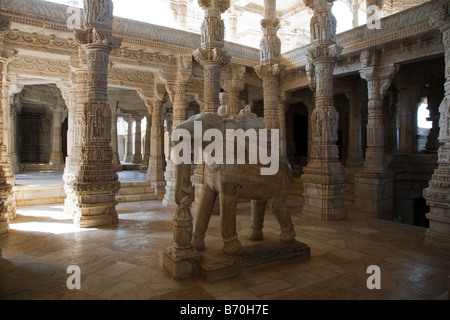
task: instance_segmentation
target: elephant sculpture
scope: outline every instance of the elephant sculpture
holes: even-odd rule
[[[280,241],[286,243],[294,242],[296,236],[290,214],[286,205],[292,181],[292,170],[287,159],[279,156],[279,168],[277,173],[273,175],[261,175],[261,168],[265,167],[261,163],[251,164],[247,161],[245,164],[213,163],[204,163],[204,169],[203,186],[197,207],[192,233],[190,245],[200,251],[205,249],[205,236],[215,203],[218,196],[221,221],[221,232],[223,243],[223,253],[234,257],[242,252],[242,247],[236,231],[236,214],[237,198],[251,200],[251,217],[252,223],[248,238],[255,241],[263,241],[263,225],[265,212],[268,201],[272,200],[272,211],[281,227]],[[219,114],[208,112],[198,114],[179,124],[175,127],[173,133],[180,129],[188,133],[193,141],[195,133],[195,123],[202,122],[202,135],[209,129],[217,129],[225,134],[225,130],[242,127],[245,121],[222,118]],[[175,188],[175,197],[178,204],[184,207],[194,199],[194,192],[191,181],[191,171],[192,163],[176,163],[176,172],[177,180]],[[173,151],[180,142],[173,139]],[[212,142],[202,142],[203,150]],[[248,142],[246,146],[248,155]]]

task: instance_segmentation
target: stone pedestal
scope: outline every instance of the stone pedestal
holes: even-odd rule
[[[392,220],[393,214],[393,204],[394,172],[385,171],[383,172],[376,172],[364,170],[354,173],[354,179],[355,187],[354,200],[355,206],[359,212],[370,214],[382,219]]]
[[[198,276],[200,273],[200,265],[202,260],[202,256],[200,252],[193,248],[182,250],[178,250],[172,247],[170,247],[164,251],[163,256],[163,268],[176,280],[182,280],[194,276]]]

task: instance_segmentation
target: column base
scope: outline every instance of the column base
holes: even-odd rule
[[[137,164],[142,164],[143,161],[142,156],[141,154],[137,154],[136,156],[135,154],[132,160],[132,163]]]
[[[435,247],[446,250],[450,250],[450,218],[443,217],[430,213],[426,214],[426,216],[430,221],[430,228],[426,230],[425,238],[426,242]]]
[[[64,163],[63,156],[62,152],[51,152],[50,155],[50,159],[49,163],[54,171],[60,171],[64,170]]]
[[[303,207],[303,215],[324,221],[329,221],[344,220],[348,217],[344,202],[344,177],[342,171],[342,165],[338,162],[328,164],[314,163],[310,164],[305,168],[305,172],[301,178],[305,191],[304,195],[305,203]]]
[[[9,218],[7,214],[7,213],[3,212],[5,213],[1,213],[0,218],[0,236],[8,233],[9,231],[10,226],[9,222]]]
[[[98,227],[113,226],[118,224],[118,215],[115,208],[117,204],[117,202],[114,195],[109,194],[95,193],[97,194],[82,195],[81,203],[76,203],[74,218],[73,217],[75,226],[82,228],[91,228]]]
[[[165,178],[166,182],[164,199],[163,200],[163,205],[166,206],[175,206],[177,205],[175,201],[175,189],[176,183],[175,170],[175,166],[169,159],[167,166],[166,165]]]
[[[424,189],[423,194],[430,208],[430,212],[426,214],[426,218],[428,218],[430,223],[429,229],[427,229],[426,236],[426,241],[433,246],[450,251],[450,194],[448,191],[450,183],[450,168],[441,168],[436,169],[429,184],[428,188]]]
[[[163,269],[167,271],[175,280],[182,280],[194,276],[198,276],[200,273],[200,265],[202,261],[202,254],[193,248],[182,250],[178,250],[172,247],[165,250],[163,256]]]
[[[376,172],[363,169],[363,170],[354,173],[355,188],[355,192],[354,196],[355,200],[355,209],[357,212],[361,212],[373,215],[377,218],[389,220],[392,220],[393,216],[393,205],[394,201],[393,197],[394,177],[394,173],[390,171],[386,171]]]
[[[163,200],[166,188],[166,182],[164,181],[152,181],[150,180],[151,185],[154,189],[157,196],[157,200]]]

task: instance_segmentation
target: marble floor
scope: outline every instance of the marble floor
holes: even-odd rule
[[[165,207],[159,200],[146,202],[122,203],[117,206],[120,224],[116,227],[92,229],[79,229],[73,226],[71,217],[64,214],[61,205],[52,205],[17,208],[17,219],[11,221],[11,229],[8,235],[0,237],[3,259],[0,263],[0,299],[10,300],[219,300],[446,300],[450,273],[450,253],[434,248],[424,241],[424,228],[375,219],[365,215],[351,215],[346,221],[322,222],[307,218],[295,207],[291,208],[298,240],[311,246],[311,259],[304,261],[290,262],[263,270],[239,275],[233,278],[211,283],[196,277],[180,281],[175,280],[162,269],[162,252],[172,245],[172,221],[174,209]],[[250,225],[250,209],[248,203],[240,203],[237,226],[244,246],[248,244],[245,239]],[[219,217],[213,216],[206,239],[207,248],[220,246]],[[69,290],[66,283],[69,276],[66,269],[73,265],[79,266],[81,273],[81,290]],[[379,266],[381,273],[381,289],[368,290],[367,285],[368,275],[367,268],[372,265]],[[266,239],[276,239],[279,226],[268,209],[264,230]]]
[[[29,172],[22,172],[15,175],[15,181],[16,185],[22,186],[29,185],[58,185],[63,184],[63,172],[43,171],[38,172],[34,171]],[[118,176],[120,182],[137,182],[146,181],[146,174],[139,171],[133,170],[123,171],[117,172]]]

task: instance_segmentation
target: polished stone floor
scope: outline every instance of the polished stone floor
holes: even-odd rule
[[[93,229],[79,229],[73,226],[71,217],[64,214],[61,205],[52,205],[18,208],[17,219],[11,222],[11,229],[8,235],[0,238],[3,257],[0,268],[0,299],[77,300],[83,299],[150,300],[352,300],[360,299],[371,300],[446,300],[450,271],[450,253],[429,246],[424,240],[425,228],[384,221],[361,215],[352,215],[346,221],[322,222],[305,218],[295,206],[291,208],[298,240],[309,245],[311,249],[311,258],[306,261],[291,262],[212,283],[206,282],[199,277],[176,282],[162,268],[162,252],[172,245],[172,221],[174,209],[165,207],[158,201],[124,203],[118,204],[119,223],[117,227]],[[245,246],[249,244],[245,239],[250,223],[249,204],[240,203],[237,224],[240,238]],[[206,240],[207,250],[221,246],[219,216],[213,216]],[[381,289],[368,290],[367,285],[367,268],[372,265],[379,266],[381,273]],[[66,283],[68,278],[67,267],[77,265],[81,272],[81,290],[68,290]],[[264,230],[266,239],[277,239],[278,225],[268,209]]]
[[[22,172],[15,175],[15,181],[16,185],[22,186],[29,185],[58,185],[63,184],[62,172],[42,171],[40,172]],[[129,170],[131,171],[123,171],[117,172],[118,176],[120,182],[137,182],[146,181],[147,178],[145,173]]]

